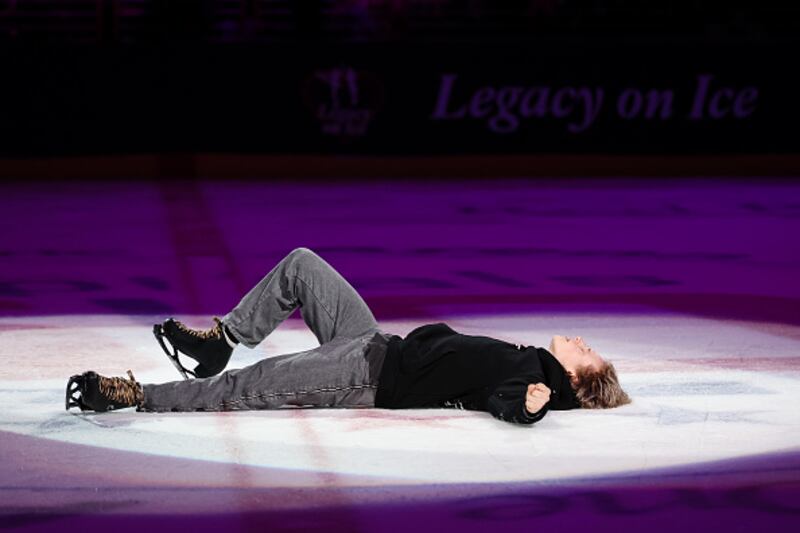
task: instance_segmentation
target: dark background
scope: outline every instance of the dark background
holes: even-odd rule
[[[0,156],[8,160],[57,157],[147,154],[337,155],[411,157],[420,156],[586,154],[681,156],[787,155],[797,153],[798,95],[795,72],[800,7],[722,7],[701,2],[666,2],[538,0],[502,2],[209,0],[203,1],[30,1],[6,2],[0,13],[0,60],[4,67],[0,95]],[[600,87],[605,98],[597,119],[582,132],[568,132],[564,118],[521,118],[516,130],[500,134],[487,126],[487,119],[433,120],[432,115],[443,74],[458,74],[451,106],[464,105],[481,87]],[[758,91],[745,116],[688,118],[700,75],[713,75],[711,90]],[[626,88],[644,94],[653,89],[674,91],[673,112],[669,117],[619,116],[615,101]],[[331,76],[338,77],[338,89],[332,88]]]

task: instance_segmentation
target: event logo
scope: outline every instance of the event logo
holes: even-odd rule
[[[351,66],[317,70],[305,83],[303,92],[306,104],[319,122],[323,134],[344,138],[363,137],[367,132],[369,125],[383,104],[383,84],[367,72],[354,70]]]

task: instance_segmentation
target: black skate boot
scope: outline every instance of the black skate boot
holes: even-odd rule
[[[79,375],[73,375],[68,381],[66,392],[66,409],[68,410],[72,407],[78,407],[83,411],[89,410],[98,412],[102,412],[131,407],[140,407],[144,401],[143,387],[135,379],[132,372],[128,370],[129,379],[118,377],[109,378],[99,375],[92,370]]]
[[[179,321],[169,318],[162,324],[155,324],[153,331],[156,338],[168,357],[185,379],[192,377],[201,378],[213,376],[222,372],[227,365],[233,350],[226,339],[222,323],[218,317],[214,317],[216,325],[208,330],[194,330],[187,327]],[[179,352],[195,360],[199,363],[192,372],[182,365],[178,356]]]

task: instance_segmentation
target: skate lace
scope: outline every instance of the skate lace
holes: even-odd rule
[[[191,335],[201,339],[218,338],[222,337],[222,321],[216,316],[212,318],[216,322],[215,326],[207,330],[197,330],[189,328],[186,325],[179,321],[175,321],[176,326],[181,330]]]
[[[100,391],[104,396],[112,401],[133,406],[141,404],[144,400],[144,396],[142,386],[135,379],[130,368],[127,372],[130,378],[112,377],[111,378],[100,376],[98,378],[98,384]]]

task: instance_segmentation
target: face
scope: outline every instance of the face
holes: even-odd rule
[[[605,363],[604,359],[588,345],[584,341],[581,337],[576,337],[554,336],[551,341],[549,350],[568,372],[574,374],[578,368],[589,366],[595,370],[600,370]]]

